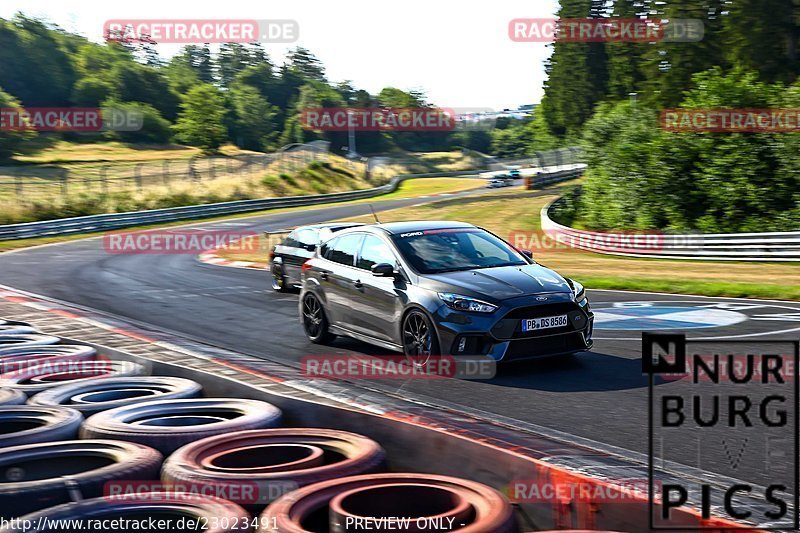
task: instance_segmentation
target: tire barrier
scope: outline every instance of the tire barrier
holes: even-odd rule
[[[0,406],[19,405],[24,404],[27,399],[27,395],[21,391],[15,389],[7,388],[0,388]]]
[[[43,407],[18,405],[0,407],[0,448],[45,442],[76,439],[83,417],[77,410],[59,407]]]
[[[193,398],[200,397],[203,387],[195,381],[182,378],[155,376],[143,376],[141,377],[112,377],[97,381],[82,382],[54,387],[34,395],[28,401],[29,405],[52,406],[63,406],[78,410],[86,417],[99,412],[135,403],[158,400]]]
[[[20,325],[0,324],[0,335],[18,334],[22,334],[37,333],[36,329],[30,326]]]
[[[0,375],[34,366],[49,366],[53,368],[63,363],[73,361],[87,361],[95,358],[97,351],[92,347],[80,345],[60,345],[32,346],[27,346],[10,349],[4,353],[0,353]]]
[[[510,503],[497,491],[483,484],[448,476],[410,473],[389,473],[364,475],[326,481],[301,488],[280,498],[268,506],[261,517],[257,531],[273,531],[283,533],[328,532],[335,533],[367,529],[417,531],[432,530],[446,531],[456,529],[461,533],[507,533],[519,531]]]
[[[252,510],[263,510],[264,506],[289,490],[324,481],[385,470],[385,453],[378,443],[361,435],[330,429],[291,428],[246,431],[232,435],[228,434],[209,437],[184,446],[168,457],[162,468],[162,481],[171,486],[179,487],[181,483],[226,488],[223,494],[239,494],[247,497],[247,501],[237,502]]]
[[[184,445],[209,436],[234,433],[252,429],[264,429],[278,426],[282,416],[280,409],[266,402],[256,400],[221,398],[200,398],[142,402],[128,406],[119,407],[90,416],[84,423],[80,432],[81,438],[104,438],[125,440],[148,445],[167,455]]]
[[[32,333],[23,333],[19,334],[8,334],[0,335],[0,355],[7,353],[17,348],[26,347],[51,345],[59,343],[61,339],[55,336]]]
[[[23,533],[44,532],[63,533],[53,529],[25,529],[23,524],[27,523],[35,527],[40,523],[51,521],[77,521],[90,517],[94,520],[129,520],[139,522],[148,516],[154,516],[158,520],[169,520],[171,525],[166,531],[178,531],[175,525],[184,524],[182,531],[202,531],[206,533],[250,533],[250,516],[240,507],[231,502],[213,497],[201,497],[189,494],[159,493],[150,493],[143,495],[130,495],[95,498],[53,507],[23,516],[10,527],[0,529],[0,533]],[[185,526],[189,523],[195,524],[199,527]]]
[[[104,440],[74,440],[48,443],[31,444],[0,449],[0,507],[0,517],[5,518],[15,517],[82,498],[94,498],[103,496],[105,483],[117,480],[141,480],[156,479],[163,457],[155,449],[135,443]]]
[[[69,383],[84,382],[111,377],[137,376],[145,373],[144,366],[135,363],[124,361],[74,361],[55,366],[47,365],[37,365],[0,375],[0,387],[11,387],[24,392],[29,396],[57,386]]]

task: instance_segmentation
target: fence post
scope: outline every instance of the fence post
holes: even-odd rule
[[[141,172],[142,163],[140,163],[136,165],[134,170],[135,174],[135,179],[138,191],[141,192],[143,187]]]
[[[107,165],[102,165],[100,169],[100,181],[102,194],[106,196],[108,195],[107,169]]]
[[[539,151],[535,152],[538,163],[538,167],[541,169],[545,167],[545,160],[543,152]]]
[[[22,176],[17,175],[15,178],[15,188],[16,192],[17,200],[21,201],[24,200],[24,196]]]
[[[196,161],[196,157],[193,156],[189,161],[188,164],[188,172],[189,176],[192,181],[198,181],[198,174],[195,167]]]

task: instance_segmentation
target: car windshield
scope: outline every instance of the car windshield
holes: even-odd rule
[[[429,230],[398,234],[392,238],[403,256],[419,273],[426,274],[506,266],[518,266],[529,264],[522,255],[504,241],[485,231],[475,228],[460,229]]]

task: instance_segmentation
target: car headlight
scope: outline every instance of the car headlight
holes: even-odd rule
[[[466,296],[450,293],[438,293],[439,298],[449,307],[454,310],[487,313],[494,312],[498,307],[492,304],[485,302]]]
[[[581,283],[571,279],[567,278],[567,281],[571,288],[576,301],[581,302],[579,301],[585,300],[586,296],[584,287]]]

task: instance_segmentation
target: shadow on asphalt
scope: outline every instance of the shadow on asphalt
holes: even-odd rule
[[[556,357],[546,359],[516,362],[498,366],[496,378],[484,382],[491,385],[556,392],[574,392],[607,391],[634,389],[648,387],[648,377],[642,374],[641,359],[631,359],[595,352],[584,352],[571,357]]]

